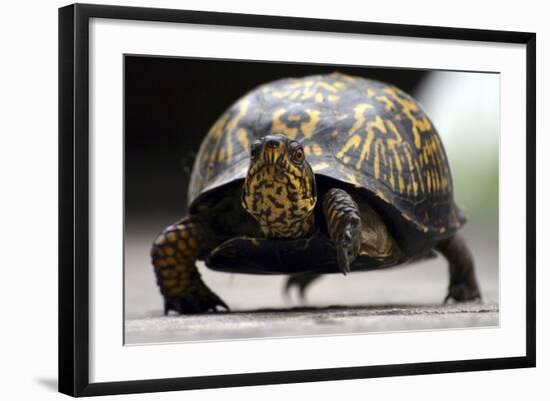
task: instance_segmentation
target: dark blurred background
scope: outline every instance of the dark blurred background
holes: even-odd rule
[[[473,250],[485,302],[498,303],[498,160],[499,74],[320,65],[139,56],[126,55],[125,60],[125,313],[127,321],[138,318],[162,315],[162,303],[149,257],[150,246],[156,235],[165,227],[186,214],[188,175],[184,166],[190,167],[201,141],[213,123],[230,105],[247,92],[262,84],[278,79],[337,71],[392,83],[419,100],[437,128],[447,151],[455,185],[455,199],[471,218],[462,231]],[[448,282],[447,265],[441,257],[421,264],[359,274],[350,279],[341,275],[329,275],[312,286],[307,302],[309,306],[344,305],[440,304],[445,295]],[[199,263],[199,268],[206,282],[235,310],[290,307],[300,305],[296,295],[286,300],[281,291],[285,277],[229,274],[210,271]],[[467,326],[470,322],[457,322],[457,327]]]

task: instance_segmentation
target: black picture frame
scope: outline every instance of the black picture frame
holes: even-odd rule
[[[287,17],[115,6],[76,4],[59,9],[59,391],[72,396],[82,396],[242,386],[410,375],[534,367],[536,362],[535,248],[536,240],[535,168],[536,72],[536,33],[470,29]],[[526,355],[518,357],[466,360],[406,364],[238,374],[114,382],[89,383],[89,258],[89,184],[88,105],[89,85],[88,65],[89,57],[89,23],[91,18],[154,21],[229,26],[412,37],[524,44],[526,48],[526,146],[527,154],[526,267]]]

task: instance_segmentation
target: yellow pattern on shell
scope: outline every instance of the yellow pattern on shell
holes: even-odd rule
[[[317,84],[318,87],[325,89],[330,92],[338,92],[338,89],[334,86],[326,82],[320,81]]]
[[[375,152],[374,169],[375,179],[380,179],[380,159],[381,157],[385,168],[387,166],[386,149],[384,145],[384,143],[381,138],[379,138],[375,141],[374,150],[375,148]]]
[[[420,134],[422,132],[431,132],[432,127],[429,121],[425,115],[421,119],[417,119],[414,115],[414,113],[419,111],[418,105],[414,102],[407,99],[403,97],[399,96],[397,88],[392,87],[386,87],[383,91],[392,96],[395,101],[399,103],[402,107],[402,111],[410,120],[412,124],[412,128],[414,137],[414,142],[417,149],[420,149],[422,145]]]
[[[366,125],[367,137],[360,155],[359,159],[356,164],[356,169],[360,170],[365,159],[369,161],[370,154],[370,150],[371,146],[374,136],[374,129],[376,129],[383,133],[387,133],[387,130],[383,120],[377,115],[373,121],[368,121]]]
[[[356,134],[347,140],[346,144],[342,148],[336,155],[337,159],[342,159],[346,165],[349,161],[349,156],[345,156],[345,154],[353,147],[355,150],[360,144],[362,139],[360,135]]]
[[[313,153],[316,156],[321,156],[323,154],[321,146],[319,144],[315,143],[312,147]]]
[[[340,90],[344,90],[348,88],[347,87],[346,83],[338,81],[337,81],[333,83],[333,86]]]
[[[250,148],[250,145],[248,139],[248,135],[245,129],[240,128],[237,132],[237,136],[238,140],[242,147],[242,149],[248,152]]]
[[[227,123],[226,130],[226,146],[227,158],[228,162],[231,161],[233,152],[232,146],[232,135],[235,128],[239,122],[246,114],[248,110],[249,104],[250,103],[248,100],[244,100],[239,103],[239,112]]]
[[[296,127],[287,125],[282,118],[287,111],[285,108],[280,108],[273,112],[272,116],[271,131],[274,133],[281,133],[292,139],[297,139],[299,132],[306,138],[310,138],[314,133],[317,126],[321,118],[321,114],[319,110],[310,109],[304,110],[307,115],[307,119],[301,123],[299,129]],[[292,114],[286,117],[290,123],[297,123],[304,117],[296,114]]]
[[[315,172],[323,170],[330,167],[329,163],[323,162],[311,166],[313,171]]]
[[[301,124],[301,129],[302,133],[306,138],[310,138],[313,134],[316,127],[320,120],[320,112],[316,110],[308,109],[306,111],[309,117],[309,121]]]
[[[415,164],[412,158],[412,154],[410,146],[408,143],[403,143],[403,150],[406,156],[406,159],[409,167],[411,182],[407,187],[407,193],[411,193],[415,195],[415,197],[418,192],[418,184],[416,183],[415,176],[416,173]]]
[[[356,187],[361,187],[361,185],[357,180],[356,176],[348,173],[347,176],[348,179],[350,183],[351,183]]]
[[[402,142],[402,138],[394,123],[390,120],[386,120],[386,125],[390,131],[395,137],[395,139],[392,138],[388,138],[387,143],[388,147],[392,153],[395,164],[397,170],[398,184],[398,192],[403,193],[405,189],[404,181],[402,176],[403,172],[401,161],[397,148]],[[394,188],[394,184],[392,182],[392,188]],[[393,168],[391,170],[393,173]]]
[[[272,120],[272,132],[279,133],[283,133],[292,139],[296,138],[298,129],[294,127],[293,128],[287,127],[287,125],[281,120],[281,116],[286,112],[286,109],[280,108],[273,113]]]
[[[215,160],[220,144],[222,138],[223,130],[227,120],[229,119],[229,115],[226,113],[214,124],[208,134],[210,136],[214,139],[215,143],[212,150],[211,150],[209,158],[210,162],[212,162]],[[205,154],[206,157],[209,154]]]
[[[353,108],[355,121],[353,125],[349,131],[349,136],[353,135],[364,123],[365,122],[365,118],[363,114],[367,109],[371,109],[374,107],[373,106],[369,104],[363,103],[364,104],[359,104]]]
[[[190,199],[208,188],[230,181],[232,176],[242,176],[251,143],[256,140],[264,133],[279,132],[302,143],[308,161],[319,171],[328,176],[332,176],[331,169],[338,168],[342,178],[358,186],[379,184],[388,199],[392,200],[391,192],[415,202],[429,202],[433,195],[445,202],[447,194],[452,194],[452,181],[443,145],[432,124],[417,102],[399,89],[377,82],[336,74],[296,79],[283,80],[262,86],[237,102],[213,125],[197,158],[196,166],[200,166],[200,173],[193,184]],[[458,216],[456,225],[460,225],[462,217]],[[414,212],[409,211],[410,215],[416,217]]]
[[[389,111],[396,111],[396,108],[394,103],[386,96],[380,96],[376,97],[376,99],[385,104],[385,109]]]

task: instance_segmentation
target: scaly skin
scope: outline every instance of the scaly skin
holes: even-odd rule
[[[317,198],[314,174],[305,159],[304,151],[299,143],[288,139],[282,135],[276,134],[267,136],[252,145],[251,156],[251,163],[243,186],[242,199],[242,206],[259,224],[264,235],[269,238],[299,238],[304,237],[312,233],[314,229],[314,223],[313,212]]]
[[[205,285],[195,265],[196,261],[206,256],[215,246],[219,241],[215,240],[215,235],[209,231],[208,226],[197,217],[188,217],[168,227],[158,236],[153,245],[151,252],[152,261],[161,293],[164,297],[164,311],[166,315],[171,309],[179,313],[202,313],[210,311],[216,311],[218,307],[229,309],[223,301]]]
[[[315,176],[306,160],[302,145],[280,134],[272,134],[252,145],[251,156],[251,164],[243,188],[242,205],[258,222],[265,235],[269,238],[282,238],[295,239],[309,236],[314,231],[314,209],[317,198]],[[358,207],[350,195],[342,189],[332,189],[324,196],[323,208],[329,234],[335,245],[340,268],[344,274],[350,272],[349,264],[353,262],[359,253],[361,245],[361,219]]]
[[[448,289],[448,293],[444,301],[444,303],[451,299],[458,302],[470,301],[481,299],[480,291],[475,273],[473,257],[469,248],[461,236],[456,233],[454,236],[439,243],[436,248],[440,252],[445,256],[449,263],[450,281]]]
[[[328,232],[330,237],[334,243],[336,248],[338,264],[342,272],[346,274],[351,271],[349,265],[355,260],[359,253],[361,246],[361,216],[357,205],[353,199],[348,193],[341,189],[334,188],[328,191],[323,202],[323,210],[327,224]]]

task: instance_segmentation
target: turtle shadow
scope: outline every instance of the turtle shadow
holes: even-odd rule
[[[247,310],[246,309],[225,312],[221,312],[228,315],[246,314],[248,315],[261,314],[316,313],[347,312],[382,312],[385,314],[401,314],[408,311],[426,310],[439,311],[445,310],[449,311],[456,310],[470,309],[474,306],[477,311],[491,311],[498,310],[498,306],[491,303],[475,302],[453,303],[426,303],[394,304],[374,304],[352,305],[307,306],[286,307],[276,308],[259,308]]]
[[[292,307],[270,308],[261,308],[246,310],[239,310],[231,313],[272,313],[305,312],[339,311],[366,310],[391,309],[398,309],[418,307],[428,307],[441,306],[438,304],[373,304],[367,304],[365,305],[340,305],[318,306],[300,306]]]

